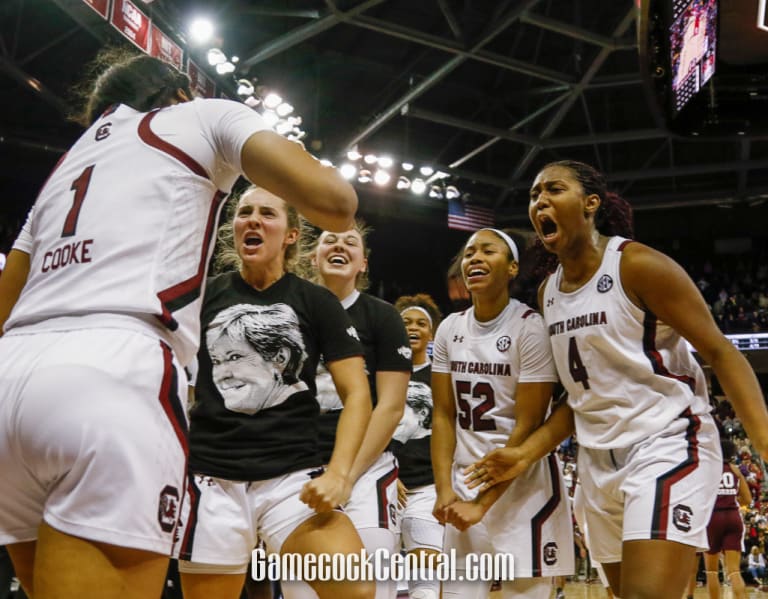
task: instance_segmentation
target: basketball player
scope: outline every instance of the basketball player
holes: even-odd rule
[[[402,319],[392,305],[366,293],[368,264],[365,227],[358,221],[354,227],[342,233],[324,231],[304,250],[307,275],[333,292],[348,313],[363,346],[373,408],[370,422],[350,475],[350,480],[356,481],[349,502],[343,507],[358,530],[369,555],[381,548],[388,554],[398,551],[399,527],[397,504],[397,463],[390,448],[393,434],[403,415],[411,371],[412,352]],[[326,393],[320,397],[321,413],[320,444],[326,458],[330,457],[330,449],[340,415],[344,413],[332,388],[325,384]],[[396,595],[396,582],[391,580],[377,582],[376,599],[393,599]],[[318,387],[327,376],[321,372],[318,376]]]
[[[346,229],[356,208],[355,192],[333,169],[323,167],[298,145],[270,131],[258,114],[240,103],[222,100],[192,100],[188,77],[158,59],[141,55],[113,59],[94,84],[82,121],[88,127],[60,162],[43,187],[0,280],[0,321],[6,333],[0,341],[0,468],[6,481],[0,500],[0,544],[7,544],[20,581],[32,596],[134,598],[160,595],[185,487],[187,439],[183,398],[186,382],[182,367],[192,361],[198,348],[201,293],[221,201],[241,174],[281,195],[322,227]]]
[[[410,296],[402,296],[395,301],[395,309],[401,314],[413,353],[413,371],[409,385],[404,416],[394,434],[393,449],[399,465],[399,484],[403,509],[401,520],[401,531],[402,545],[407,552],[418,557],[420,570],[418,579],[408,580],[409,595],[411,599],[438,599],[440,590],[440,581],[428,571],[430,554],[435,556],[442,551],[444,527],[432,514],[436,496],[430,453],[431,427],[433,408],[431,389],[431,363],[427,350],[441,318],[440,311],[432,298],[425,293]]]
[[[607,191],[604,177],[593,168],[580,162],[564,161],[547,165],[537,176],[531,188],[529,216],[543,247],[558,257],[560,265],[541,287],[539,300],[549,332],[559,376],[569,398],[520,448],[500,450],[474,466],[467,475],[480,487],[515,476],[528,463],[549,451],[575,430],[580,444],[578,468],[584,491],[585,513],[594,557],[604,568],[615,594],[623,598],[650,597],[679,599],[685,590],[698,547],[706,547],[706,531],[722,469],[717,431],[709,412],[706,384],[701,370],[684,342],[687,338],[713,370],[762,457],[768,457],[768,415],[757,380],[747,362],[717,328],[697,288],[683,270],[665,255],[615,234],[631,235],[631,212],[627,203]]]
[[[435,336],[432,384],[434,413],[431,449],[437,496],[433,515],[446,524],[443,551],[456,550],[460,567],[468,553],[506,553],[514,555],[514,580],[502,581],[503,598],[548,599],[550,591],[550,577],[574,573],[573,534],[569,505],[558,461],[553,453],[532,465],[520,479],[479,494],[464,485],[462,470],[496,447],[513,446],[525,439],[544,419],[549,406],[556,375],[546,332],[539,314],[510,296],[508,288],[517,276],[519,265],[518,245],[505,233],[495,229],[480,229],[465,244],[461,268],[473,304],[470,309],[449,315],[440,325]],[[486,597],[491,583],[465,582],[473,574],[460,571],[456,581],[443,583],[443,598],[479,599]]]
[[[231,223],[240,268],[209,279],[201,317],[203,332],[194,404],[190,414],[190,511],[183,526],[180,568],[185,599],[238,599],[252,551],[261,540],[269,553],[360,553],[363,544],[348,517],[335,509],[347,500],[353,483],[348,476],[370,414],[370,401],[360,345],[347,315],[331,293],[288,272],[300,232],[298,213],[278,197],[260,188],[250,188],[239,198]],[[318,416],[314,379],[321,353],[345,407],[332,457],[325,463],[317,450]],[[322,599],[372,596],[374,587],[352,583],[311,581],[310,585]],[[290,582],[282,585],[285,599],[316,596],[312,593],[302,595]]]
[[[738,468],[731,462],[737,453],[733,441],[723,438],[721,445],[723,459],[720,483],[713,512],[707,527],[709,550],[704,553],[705,569],[708,593],[711,599],[720,599],[719,564],[721,553],[724,557],[725,574],[730,582],[734,599],[746,599],[746,590],[744,581],[741,575],[741,556],[744,551],[744,525],[739,506],[748,507],[753,500],[746,480]]]

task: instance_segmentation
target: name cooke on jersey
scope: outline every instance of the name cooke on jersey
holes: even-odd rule
[[[569,318],[563,321],[556,322],[549,325],[549,335],[552,336],[564,333],[564,332],[586,327],[607,324],[607,317],[605,311],[600,311]]]
[[[71,264],[89,263],[92,259],[91,254],[91,246],[95,240],[88,238],[87,240],[74,242],[69,243],[52,251],[49,251],[44,254],[41,270],[43,273],[65,267]]]

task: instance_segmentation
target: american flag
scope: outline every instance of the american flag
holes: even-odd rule
[[[448,228],[469,231],[475,231],[482,228],[494,226],[494,213],[492,209],[479,207],[469,204],[465,204],[459,199],[450,199],[448,202]]]

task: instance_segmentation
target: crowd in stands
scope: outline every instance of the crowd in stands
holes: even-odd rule
[[[741,333],[768,332],[768,260],[755,256],[754,260],[743,257],[727,260],[722,258],[719,264],[708,261],[688,268],[689,273],[697,284],[723,333]]]

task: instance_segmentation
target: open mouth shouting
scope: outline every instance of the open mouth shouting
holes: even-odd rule
[[[537,217],[537,221],[540,239],[545,243],[551,243],[556,240],[558,233],[558,227],[556,222],[547,214],[539,214]]]
[[[258,234],[254,232],[245,234],[243,241],[243,245],[246,249],[250,249],[254,250],[260,247],[264,242],[262,237]]]

